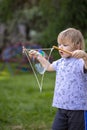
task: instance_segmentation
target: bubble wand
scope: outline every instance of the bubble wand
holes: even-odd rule
[[[72,52],[71,52],[67,50],[65,50],[56,46],[53,46],[54,49],[60,50],[71,55],[72,55]]]

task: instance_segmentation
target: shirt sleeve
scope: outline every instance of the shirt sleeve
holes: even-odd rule
[[[86,71],[84,67],[84,63],[83,59],[81,59],[79,60],[79,64],[80,70],[81,70],[83,74],[87,74],[87,69]]]
[[[56,62],[55,60],[52,64],[52,66],[56,72],[58,64],[58,59]]]

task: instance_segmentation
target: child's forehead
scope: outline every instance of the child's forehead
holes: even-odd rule
[[[57,41],[59,44],[63,44],[68,43],[66,44],[71,44],[71,39],[67,37],[58,37]]]

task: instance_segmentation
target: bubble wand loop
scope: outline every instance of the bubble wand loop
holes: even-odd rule
[[[28,50],[26,48],[25,51],[24,51],[26,55],[31,67],[34,74],[39,87],[41,93],[42,89],[41,91],[41,86],[39,82],[38,78],[35,71],[33,67],[30,59]]]
[[[71,55],[72,55],[72,52],[71,52],[67,50],[65,50],[56,46],[53,46],[54,49],[60,50]]]
[[[42,91],[43,81],[44,76],[46,69],[45,70],[43,74],[42,75],[41,83],[40,83],[35,71],[32,64],[30,59],[29,52],[31,49],[25,49],[24,52],[26,55],[31,67],[37,81],[40,91],[41,92]],[[47,59],[49,62],[49,59],[54,48],[45,48],[43,49],[42,47],[42,50],[50,50],[50,51],[49,55]],[[36,50],[36,51],[40,49],[34,49],[32,50]],[[23,47],[24,47],[24,46],[23,45]]]

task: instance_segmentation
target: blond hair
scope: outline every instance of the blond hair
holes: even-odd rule
[[[79,45],[80,50],[85,50],[85,46],[84,39],[82,33],[78,30],[74,28],[69,28],[65,30],[61,32],[60,32],[57,39],[58,43],[62,43],[69,42],[75,46]]]

